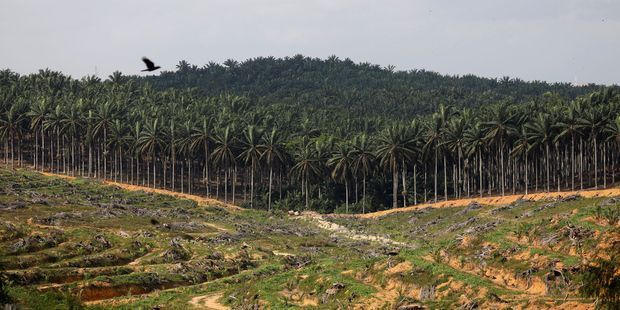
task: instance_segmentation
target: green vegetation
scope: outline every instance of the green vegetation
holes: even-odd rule
[[[0,169],[0,264],[2,271],[0,296],[3,303],[15,303],[27,308],[76,309],[149,309],[153,308],[182,309],[216,303],[238,308],[263,307],[275,309],[318,308],[388,308],[421,304],[432,309],[453,308],[473,303],[481,307],[519,308],[529,305],[560,305],[566,302],[592,304],[597,298],[600,306],[612,308],[617,304],[617,247],[620,234],[618,227],[596,217],[600,209],[620,208],[620,198],[572,198],[548,201],[520,201],[504,206],[471,204],[465,207],[429,208],[386,215],[377,220],[333,215],[319,217],[335,226],[325,231],[312,215],[290,216],[281,211],[241,210],[197,204],[193,201],[139,191],[129,191],[88,179],[69,180],[43,176],[33,171]],[[376,240],[371,236],[380,236],[391,242]],[[369,236],[365,240],[354,236]]]
[[[620,160],[620,97],[617,86],[605,88],[594,85],[584,87],[509,79],[485,79],[472,76],[452,77],[425,71],[398,72],[370,64],[359,64],[333,57],[323,60],[296,56],[287,59],[258,58],[239,63],[230,59],[222,65],[211,63],[201,68],[181,61],[176,72],[163,72],[160,76],[141,78],[115,73],[104,81],[92,76],[79,80],[48,70],[22,77],[8,70],[0,71],[0,146],[4,162],[12,167],[32,164],[38,170],[97,178],[206,195],[251,208],[310,209],[322,212],[366,212],[442,199],[510,193],[608,187],[615,184]]]

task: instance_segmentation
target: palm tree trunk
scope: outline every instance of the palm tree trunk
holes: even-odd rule
[[[349,204],[349,191],[347,178],[345,176],[345,213],[348,214]]]
[[[250,184],[250,208],[253,208],[254,189],[254,174],[255,166],[254,161],[252,161],[251,168],[251,173],[250,179],[251,177]]]
[[[443,157],[444,179],[444,200],[446,201],[448,200],[447,187],[448,180],[447,179],[447,163],[446,156],[444,153]]]
[[[152,187],[155,188],[156,186],[156,161],[155,154],[153,151],[152,156],[152,167],[153,171],[152,172],[153,180]]]
[[[43,129],[41,129],[41,142],[42,140],[41,147],[41,171],[44,171],[45,167],[45,134]]]
[[[39,137],[35,130],[34,136],[35,134],[35,150],[34,155],[35,153],[34,160],[34,169],[37,170],[39,166],[38,167],[39,142]]]
[[[395,162],[392,163],[393,185],[393,202],[392,207],[393,209],[397,208],[397,202],[398,178],[398,171]]]
[[[272,197],[272,190],[273,172],[273,165],[270,165],[269,181],[269,185],[268,202],[268,211],[271,211]]]
[[[417,205],[417,173],[416,168],[417,170],[417,164],[414,164],[413,171],[413,180],[414,198],[414,205]]]
[[[595,185],[595,189],[598,189],[598,168],[597,157],[598,159],[597,152],[597,138],[595,134],[593,139],[594,145],[594,157],[593,161],[594,165],[594,175],[595,173],[594,179]]]
[[[438,191],[437,184],[438,166],[438,151],[436,146],[435,151],[435,161],[434,180],[434,201],[436,204],[437,200],[437,195]]]
[[[308,179],[306,176],[306,179],[304,183],[305,187],[306,201],[306,210],[310,209],[309,208],[309,196],[308,183]]]
[[[403,207],[406,207],[407,200],[406,193],[407,195],[406,178],[406,173],[404,159],[402,161],[402,177],[403,189],[402,193],[403,199]]]
[[[363,196],[362,205],[363,213],[365,213],[366,195],[366,176],[364,173],[363,180]]]
[[[579,172],[580,184],[580,189],[583,190],[583,140],[581,136],[579,139],[580,140],[580,144],[579,148],[580,152],[579,156],[580,158],[580,163],[579,168],[580,168]]]
[[[207,196],[208,197],[210,196],[209,183],[209,176],[208,157],[208,142],[205,138],[204,142],[205,158],[204,166],[205,164],[205,184]]]
[[[525,189],[525,195],[529,194],[528,193],[528,154],[526,149],[525,154]]]
[[[232,203],[234,206],[235,202],[235,191],[236,187],[237,173],[237,166],[233,167],[232,185]]]
[[[546,188],[547,188],[546,192],[549,193],[550,191],[550,167],[549,145],[547,142],[545,146],[546,152],[546,160],[545,158],[546,164],[546,172],[547,184]]]
[[[228,203],[228,170],[230,169],[224,169],[224,182],[225,198],[225,202]]]
[[[558,173],[557,171],[556,175],[557,191],[560,192],[561,190],[561,166],[560,166],[562,161],[560,157],[560,150],[559,145],[560,144],[556,143],[557,162],[558,167],[557,168]]]
[[[500,138],[500,147],[499,145],[500,151],[500,179],[501,177],[500,183],[502,195],[503,197],[505,194],[505,176],[503,154],[503,139]]]
[[[481,151],[482,150],[478,149],[479,168],[479,190],[480,198],[482,198],[483,194],[483,169],[482,164],[483,166],[482,159]]]
[[[606,176],[607,172],[606,171],[607,165],[606,161],[607,155],[606,148],[607,142],[603,142],[603,151],[602,149],[603,157],[603,188],[607,188],[607,181]]]

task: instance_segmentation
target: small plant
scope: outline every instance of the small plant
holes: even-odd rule
[[[528,237],[533,225],[530,223],[520,223],[513,231],[518,240],[524,237]]]
[[[614,226],[618,223],[620,222],[620,206],[618,205],[603,207],[599,205],[596,209],[595,214],[596,218],[599,219],[607,221],[608,225]]]
[[[11,302],[11,298],[9,294],[9,288],[11,284],[11,282],[8,278],[6,274],[2,273],[0,273],[0,304],[10,304]]]

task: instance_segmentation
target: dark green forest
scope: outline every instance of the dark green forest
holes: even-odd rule
[[[200,68],[181,60],[175,71],[166,71],[153,77],[126,76],[117,71],[105,79],[90,75],[77,80],[60,72],[41,70],[37,74],[20,75],[8,70],[0,71],[0,133],[3,161],[11,167],[31,165],[40,170],[130,183],[210,196],[247,207],[267,209],[309,209],[325,212],[364,212],[461,197],[608,187],[614,185],[620,165],[620,96],[617,86],[590,85],[577,87],[567,83],[528,82],[508,77],[494,79],[472,76],[448,76],[424,70],[405,71],[333,57],[323,60],[296,55],[290,58],[256,58],[241,62],[229,60],[222,64],[210,63]]]

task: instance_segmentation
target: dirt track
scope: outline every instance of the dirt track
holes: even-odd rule
[[[380,211],[371,213],[354,215],[354,216],[362,218],[376,218],[394,213],[411,211],[428,207],[435,208],[456,207],[465,206],[473,202],[477,202],[481,204],[494,205],[502,205],[509,204],[519,199],[534,200],[542,200],[566,197],[566,196],[577,195],[588,198],[599,197],[611,197],[620,196],[620,188],[614,188],[598,190],[568,191],[544,193],[539,193],[524,195],[513,195],[469,198],[465,199],[451,200],[434,203],[425,203],[407,207]]]
[[[425,203],[403,208],[392,209],[363,214],[349,215],[362,218],[376,218],[394,213],[411,211],[428,207],[437,208],[465,206],[473,202],[491,205],[502,205],[509,204],[519,199],[538,200],[543,200],[574,195],[579,195],[587,198],[598,197],[611,197],[620,196],[620,186],[614,188],[595,190],[573,191],[567,191],[544,193],[537,193],[525,195],[520,194],[516,195],[497,196],[483,197],[484,198],[476,197],[463,199],[443,201],[435,203]],[[168,190],[147,187],[109,181],[105,181],[106,184],[117,186],[126,190],[150,192],[178,197],[195,201],[202,205],[218,205],[237,210],[241,210],[240,207],[230,204],[225,203],[215,199],[182,193],[175,192]],[[43,172],[44,175],[72,179],[77,178],[65,175]]]
[[[110,185],[116,186],[127,190],[134,191],[141,191],[160,194],[173,196],[176,197],[195,201],[196,202],[201,205],[217,205],[226,207],[232,209],[241,210],[240,207],[222,202],[216,199],[208,198],[200,196],[183,193],[176,192],[168,190],[148,187],[115,182],[111,181],[104,181],[105,184]],[[45,172],[38,172],[44,175],[49,176],[58,177],[68,179],[76,179],[78,178],[61,174],[57,174]]]

